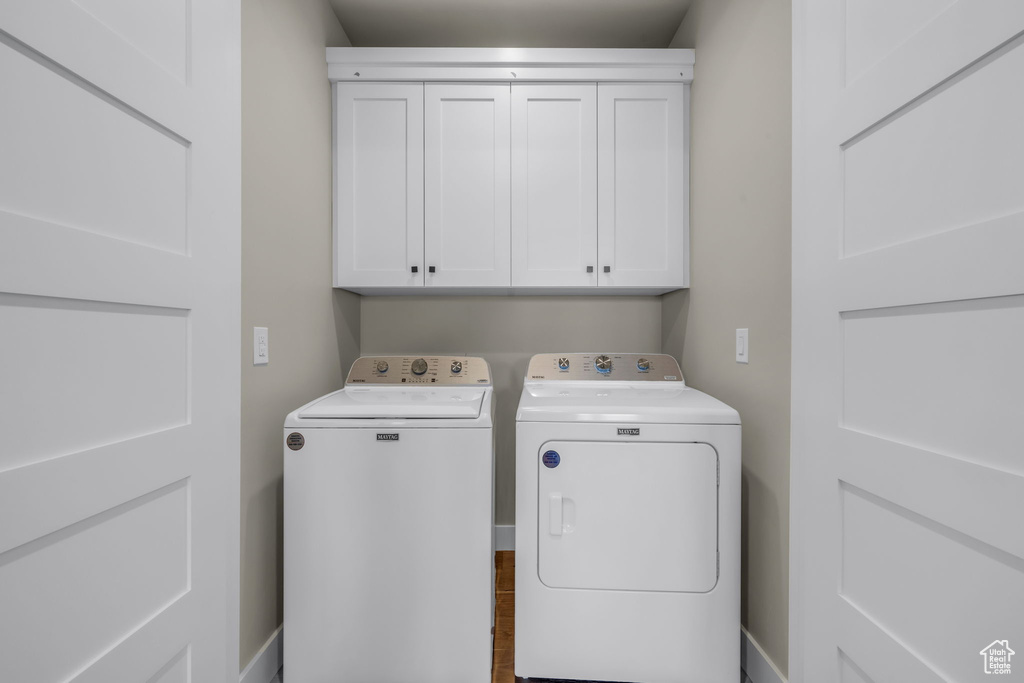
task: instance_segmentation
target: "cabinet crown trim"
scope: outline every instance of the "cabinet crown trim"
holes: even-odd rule
[[[466,81],[485,82],[604,81],[693,82],[694,49],[538,48],[326,48],[329,81]]]

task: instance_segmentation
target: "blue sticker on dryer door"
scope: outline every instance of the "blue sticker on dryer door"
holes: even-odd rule
[[[547,450],[542,457],[542,461],[545,466],[549,468],[554,468],[558,466],[560,462],[560,456],[555,450]]]

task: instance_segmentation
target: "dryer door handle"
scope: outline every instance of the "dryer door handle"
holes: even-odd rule
[[[562,495],[559,493],[551,493],[549,496],[549,533],[554,536],[561,536],[563,528],[563,512]]]

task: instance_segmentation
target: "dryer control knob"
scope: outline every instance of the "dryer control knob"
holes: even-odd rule
[[[606,355],[601,355],[594,359],[595,368],[599,373],[606,374],[610,373],[612,369],[612,361],[610,357]]]
[[[380,373],[385,373],[389,370],[389,365],[387,361],[380,360],[376,364],[376,370]]]
[[[452,361],[450,370],[454,374],[459,374],[462,370],[462,361]]]
[[[645,358],[640,358],[637,362],[637,369],[642,372],[647,372],[650,368],[650,361]]]
[[[423,358],[419,358],[412,361],[411,370],[414,375],[421,375],[425,374],[428,368],[427,362]]]

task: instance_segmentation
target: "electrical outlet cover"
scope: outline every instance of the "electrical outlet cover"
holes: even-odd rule
[[[253,365],[267,365],[269,361],[269,351],[268,328],[264,327],[254,327],[253,342]]]
[[[749,364],[749,332],[748,328],[736,329],[736,363]]]

